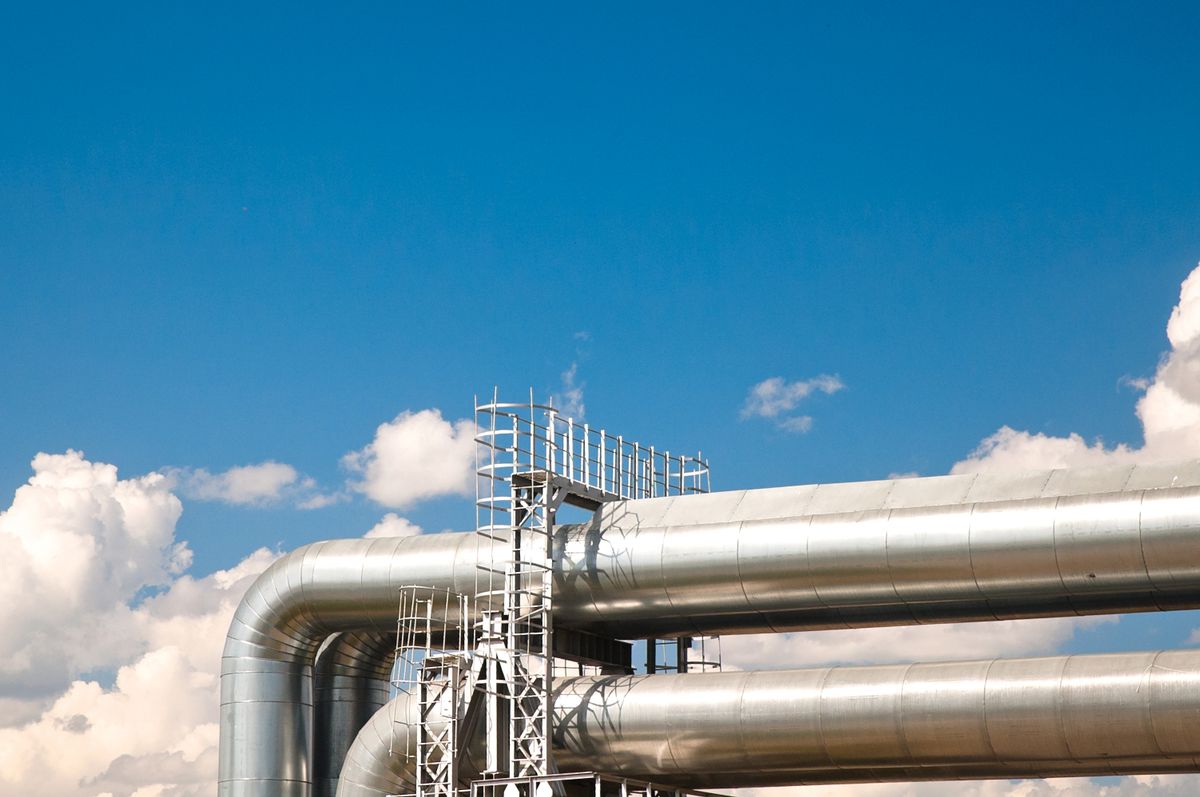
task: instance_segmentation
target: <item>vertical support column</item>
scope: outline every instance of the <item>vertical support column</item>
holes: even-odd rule
[[[692,642],[692,637],[679,637],[676,641],[677,672],[685,674],[688,670],[688,657]]]

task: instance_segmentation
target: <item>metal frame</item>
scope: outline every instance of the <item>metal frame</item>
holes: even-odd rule
[[[477,542],[489,555],[478,559],[475,600],[481,612],[479,653],[484,660],[482,683],[486,696],[486,778],[545,778],[553,773],[551,695],[555,663],[553,654],[554,534],[556,513],[564,503],[594,511],[606,502],[709,492],[709,467],[701,456],[673,455],[560,415],[555,406],[535,403],[531,390],[528,403],[503,403],[494,389],[491,402],[475,403],[477,474]],[[495,561],[501,550],[505,560]]]
[[[415,791],[392,797],[459,797],[460,721],[465,711],[470,670],[468,651],[470,598],[447,589],[411,585],[400,588],[396,640],[396,673],[391,683],[394,688],[417,696]],[[399,717],[393,723],[407,726],[405,736],[413,730],[407,717]],[[397,734],[393,728],[390,753],[395,754]]]
[[[722,656],[721,639],[719,635],[702,635],[700,636],[685,636],[664,639],[655,637],[646,638],[646,673],[702,673],[722,671]]]
[[[576,797],[726,797],[718,793],[659,784],[634,779],[608,776],[593,772],[569,772],[539,777],[535,776],[478,780],[472,783],[470,797],[513,797],[512,786],[517,793],[533,797],[545,797],[554,792],[564,792]],[[573,784],[591,788],[581,789],[570,789]]]

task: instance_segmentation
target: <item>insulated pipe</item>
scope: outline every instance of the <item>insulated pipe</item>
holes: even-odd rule
[[[313,774],[313,797],[333,797],[344,758],[358,732],[375,713],[388,702],[392,664],[394,658],[396,635],[367,632],[344,632],[329,637],[316,656],[313,673],[315,709]]]
[[[675,675],[583,677],[560,681],[554,699],[556,762],[562,771],[594,771],[614,776],[694,788],[802,785],[821,783],[1111,775],[1196,771],[1200,750],[1200,650],[881,666]],[[336,797],[376,797],[410,790],[415,742],[400,722],[415,720],[416,705],[404,693],[386,706],[358,737],[350,751]]]
[[[346,754],[336,792],[337,797],[375,795],[382,797],[414,791],[414,773],[417,739],[415,724],[419,717],[417,701],[409,699],[408,693],[402,692],[368,720],[358,733]]]
[[[1174,465],[1030,472],[1008,476],[973,475],[770,489],[624,502],[604,507],[590,524],[557,530],[555,605],[556,623],[630,638],[722,632],[751,632],[1192,608],[1200,602],[1200,461]],[[398,587],[416,584],[475,594],[480,563],[505,561],[508,545],[470,533],[316,543],[282,557],[257,579],[234,615],[222,664],[221,797],[311,797],[311,660],[321,640],[334,631],[394,628]]]
[[[475,534],[457,534],[410,538],[389,538],[319,542],[298,549],[273,562],[250,587],[234,615],[222,658],[220,755],[218,791],[221,797],[311,797],[313,747],[312,661],[324,638],[339,631],[368,631],[382,635],[395,633],[399,587],[414,584],[428,584],[470,593],[475,575]],[[461,580],[454,579],[454,566],[459,557],[470,562]],[[469,557],[456,552],[470,543]]]

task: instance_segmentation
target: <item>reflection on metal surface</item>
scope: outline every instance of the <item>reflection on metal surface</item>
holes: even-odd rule
[[[332,636],[316,656],[314,670],[315,722],[314,726],[313,797],[332,797],[335,792],[343,760],[360,728],[387,702],[392,657],[388,655],[395,645],[394,635],[371,632],[347,632]]]
[[[1200,751],[1200,650],[762,672],[578,678],[560,682],[555,699],[557,759],[565,770],[587,770],[682,786],[735,787],[866,781],[1123,774],[1195,770]],[[350,753],[337,797],[379,797],[401,788],[412,775],[411,754],[383,755],[387,744],[370,725],[359,736]],[[401,696],[380,713],[406,714],[411,707]]]
[[[636,638],[1160,610],[1200,606],[1200,462],[1171,465],[1037,472],[1004,477],[975,475],[694,495],[606,504],[590,525],[556,529],[554,615],[557,626]],[[504,558],[478,548],[476,534],[440,534],[415,537],[314,543],[280,558],[249,589],[231,624],[222,666],[220,797],[311,797],[312,661],[324,638],[339,631],[393,631],[398,587],[416,583],[472,595],[479,561]],[[1067,765],[1050,760],[1038,772],[1048,775]]]

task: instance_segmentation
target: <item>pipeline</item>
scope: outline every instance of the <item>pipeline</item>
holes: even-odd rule
[[[768,489],[624,502],[603,507],[589,524],[557,529],[555,623],[628,638],[709,633],[742,633],[1162,610],[1200,607],[1200,461],[1177,465],[1031,472],[1009,476],[974,475]],[[234,615],[222,660],[220,797],[311,797],[313,777],[312,660],[324,638],[339,631],[393,631],[398,587],[414,583],[473,595],[479,562],[490,561],[494,544],[502,561],[509,546],[470,533],[314,543],[284,556],[259,577]]]
[[[747,787],[858,782],[1109,775],[1194,771],[1200,758],[1200,650],[777,671],[572,678],[559,683],[554,699],[556,760],[563,771],[592,771],[685,787]],[[336,797],[378,797],[412,790],[416,705],[402,693],[371,719],[352,745]]]
[[[333,797],[345,756],[358,732],[377,711],[388,702],[391,670],[395,645],[395,634],[382,634],[375,632],[344,632],[329,637],[316,656],[313,675],[314,695],[313,797]]]

